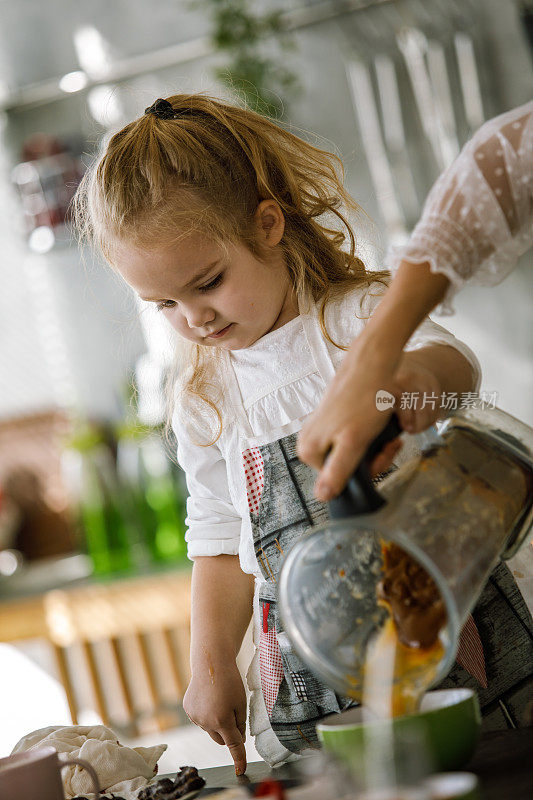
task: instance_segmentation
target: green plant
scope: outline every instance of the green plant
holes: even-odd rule
[[[227,64],[216,69],[217,78],[224,84],[241,95],[248,106],[259,113],[278,118],[283,115],[286,95],[297,86],[296,76],[283,64],[283,54],[294,45],[285,29],[282,10],[274,10],[266,13],[252,12],[253,0],[193,0],[193,5],[206,11],[212,23],[211,39],[216,50],[227,55]],[[272,50],[280,50],[278,55],[273,54]]]

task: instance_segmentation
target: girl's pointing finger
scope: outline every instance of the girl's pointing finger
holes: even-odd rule
[[[242,775],[246,770],[247,763],[245,746],[243,737],[236,726],[234,727],[220,730],[219,732],[229,750],[234,762],[236,775]]]

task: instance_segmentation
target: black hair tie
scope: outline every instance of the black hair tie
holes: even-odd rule
[[[160,98],[153,103],[153,105],[145,109],[145,114],[152,114],[159,119],[174,119],[178,117],[180,112],[175,110],[171,104],[167,100]]]

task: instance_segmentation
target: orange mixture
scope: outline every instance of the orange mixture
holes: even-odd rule
[[[423,696],[434,680],[445,651],[438,635],[446,620],[446,613],[436,585],[428,573],[400,548],[392,543],[382,545],[383,559],[383,578],[378,587],[379,604],[389,610],[390,616],[368,649],[363,676],[363,690],[354,680],[351,695],[381,718],[396,717],[416,712]]]
[[[421,699],[435,678],[439,664],[444,654],[443,646],[438,639],[430,648],[417,648],[406,646],[399,640],[393,619],[389,617],[370,649],[365,662],[364,679],[364,705],[368,707],[380,718],[397,717],[417,712]]]

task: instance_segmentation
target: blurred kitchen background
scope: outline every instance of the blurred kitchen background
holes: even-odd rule
[[[21,735],[45,725],[106,722],[126,741],[169,741],[171,747],[161,768],[167,772],[188,761],[203,767],[230,762],[227,751],[187,724],[179,704],[188,678],[188,598],[190,571],[183,538],[186,491],[180,470],[172,460],[172,443],[163,434],[164,406],[161,387],[172,350],[170,334],[149,308],[142,307],[117,277],[93,253],[78,248],[68,224],[68,203],[101,138],[139,114],[158,97],[182,91],[207,91],[246,102],[344,159],[348,187],[369,216],[358,230],[361,253],[376,268],[388,244],[403,242],[418,218],[429,187],[483,121],[531,98],[533,86],[533,3],[529,0],[220,0],[46,0],[0,0],[0,690],[0,755],[7,755]],[[483,391],[498,393],[498,406],[533,425],[533,256],[530,252],[505,282],[495,289],[471,288],[458,295],[455,316],[439,320],[475,349],[483,368]]]

